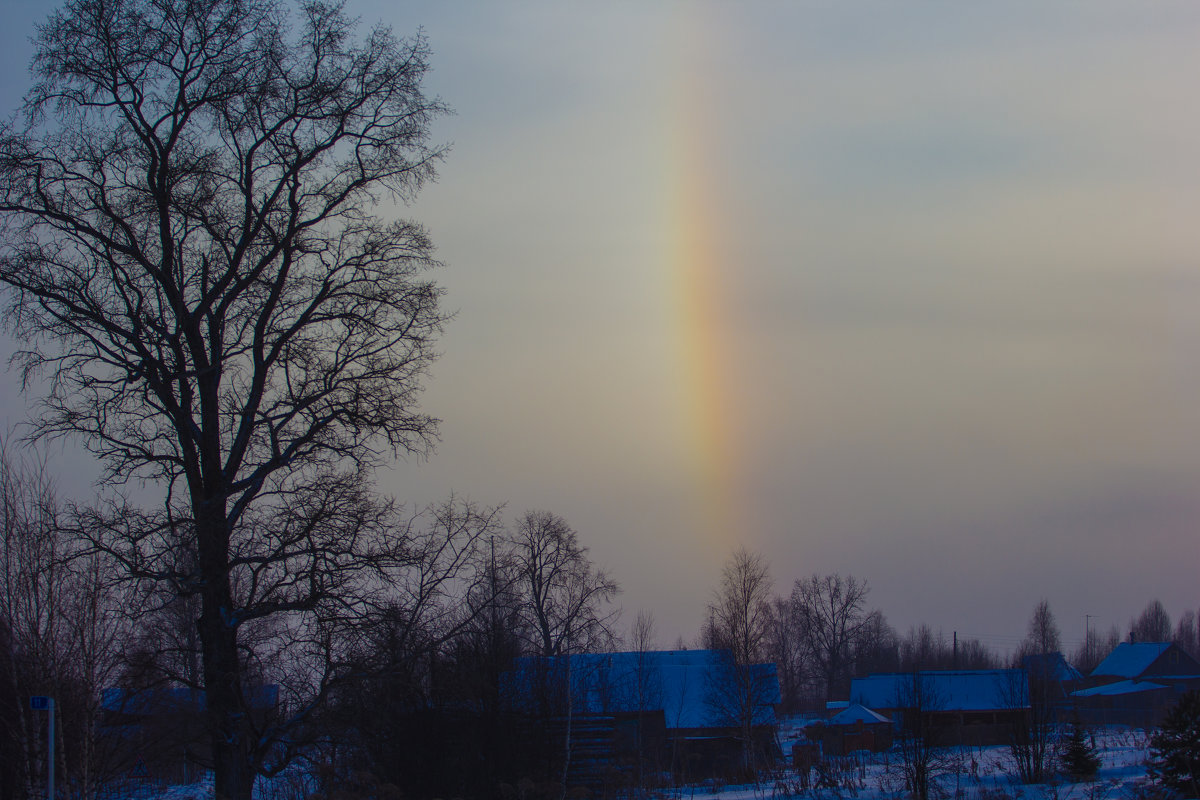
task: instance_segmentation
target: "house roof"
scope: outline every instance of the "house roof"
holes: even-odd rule
[[[828,725],[852,725],[861,722],[866,724],[891,723],[890,719],[860,704],[855,703],[850,705],[844,710],[828,720]]]
[[[204,690],[178,687],[169,688],[159,687],[143,689],[107,688],[101,692],[101,708],[105,711],[138,716],[178,713],[199,713],[206,709],[206,698]],[[267,709],[277,705],[279,688],[275,683],[245,688],[244,692],[245,698],[250,707],[256,709]]]
[[[1026,707],[1028,703],[1028,687],[1025,670],[1013,669],[997,670],[968,670],[922,671],[918,673],[925,696],[923,704],[928,710],[955,711],[993,710]],[[851,700],[871,708],[901,708],[908,704],[906,698],[912,694],[914,672],[876,674],[852,680]]]
[[[1082,674],[1067,662],[1064,656],[1059,652],[1053,652],[1026,656],[1022,660],[1022,666],[1032,674],[1043,678],[1065,682],[1082,680]]]
[[[1105,676],[1112,676],[1124,678],[1134,678],[1142,674],[1171,646],[1171,642],[1138,643],[1122,642],[1090,673],[1092,677]]]
[[[677,650],[573,655],[549,659],[519,658],[514,672],[506,674],[506,693],[518,698],[532,687],[538,669],[549,669],[565,676],[568,657],[575,709],[582,713],[614,713],[663,710],[667,729],[686,729],[728,727],[732,716],[731,681],[732,660],[727,650]],[[749,674],[755,685],[757,697],[754,719],[756,725],[775,724],[774,706],[781,698],[775,663],[749,665]]]
[[[1123,680],[1073,692],[1072,697],[1084,697],[1105,696],[1126,695],[1155,690],[1166,689],[1170,687],[1147,681]]]

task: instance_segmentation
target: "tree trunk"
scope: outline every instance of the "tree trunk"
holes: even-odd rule
[[[207,720],[211,739],[215,797],[219,800],[249,800],[253,782],[241,681],[241,668],[237,643],[238,631],[229,579],[228,554],[229,531],[223,502],[210,500],[201,504],[202,508],[196,519],[199,566],[203,584],[201,593],[202,607],[198,625],[201,643]]]

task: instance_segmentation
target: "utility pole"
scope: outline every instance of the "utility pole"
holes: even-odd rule
[[[1085,655],[1089,669],[1093,666],[1093,642],[1090,633],[1090,620],[1093,615],[1085,614]]]

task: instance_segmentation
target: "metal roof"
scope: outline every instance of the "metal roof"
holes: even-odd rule
[[[1028,706],[1028,689],[1026,673],[1019,669],[997,670],[956,670],[874,674],[864,678],[853,679],[851,689],[851,700],[871,708],[902,708],[912,703],[914,681],[920,679],[923,694],[922,705],[929,710],[974,711],[1020,708]]]
[[[868,724],[886,723],[890,724],[891,720],[879,713],[856,703],[851,705],[828,721],[828,725],[852,725],[861,722]]]
[[[737,705],[736,668],[728,651],[712,650],[675,650],[571,655],[567,657],[519,659],[515,670],[506,676],[506,693],[519,702],[522,692],[528,691],[539,670],[551,670],[565,676],[568,658],[575,709],[582,713],[614,713],[663,710],[667,729],[729,727]],[[755,696],[754,725],[775,724],[774,706],[781,698],[775,663],[748,665],[748,678],[753,681]]]
[[[1142,674],[1171,646],[1171,642],[1137,643],[1124,642],[1120,644],[1091,672],[1091,676],[1113,676],[1125,678],[1134,678]]]

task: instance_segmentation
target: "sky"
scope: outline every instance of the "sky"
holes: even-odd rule
[[[433,137],[452,146],[436,182],[400,213],[428,226],[445,266],[436,273],[457,316],[444,334],[423,407],[442,419],[442,443],[429,461],[404,460],[378,475],[382,489],[418,506],[455,493],[486,505],[504,503],[510,521],[529,509],[549,509],[569,520],[597,562],[621,582],[625,621],[652,611],[662,646],[695,639],[723,563],[739,545],[764,555],[779,593],[811,573],[850,573],[871,584],[870,600],[901,633],[921,622],[1007,650],[1016,645],[1038,600],[1048,599],[1070,648],[1086,629],[1122,628],[1155,597],[1176,617],[1200,605],[1200,224],[1199,4],[1187,2],[665,2],[347,2],[348,13],[407,35],[423,29],[434,54],[426,87],[455,110],[434,125]],[[29,37],[46,4],[8,0],[0,46],[0,108],[13,109],[28,84]],[[26,413],[9,380],[1,396],[9,425]],[[67,485],[89,490],[74,468]]]

